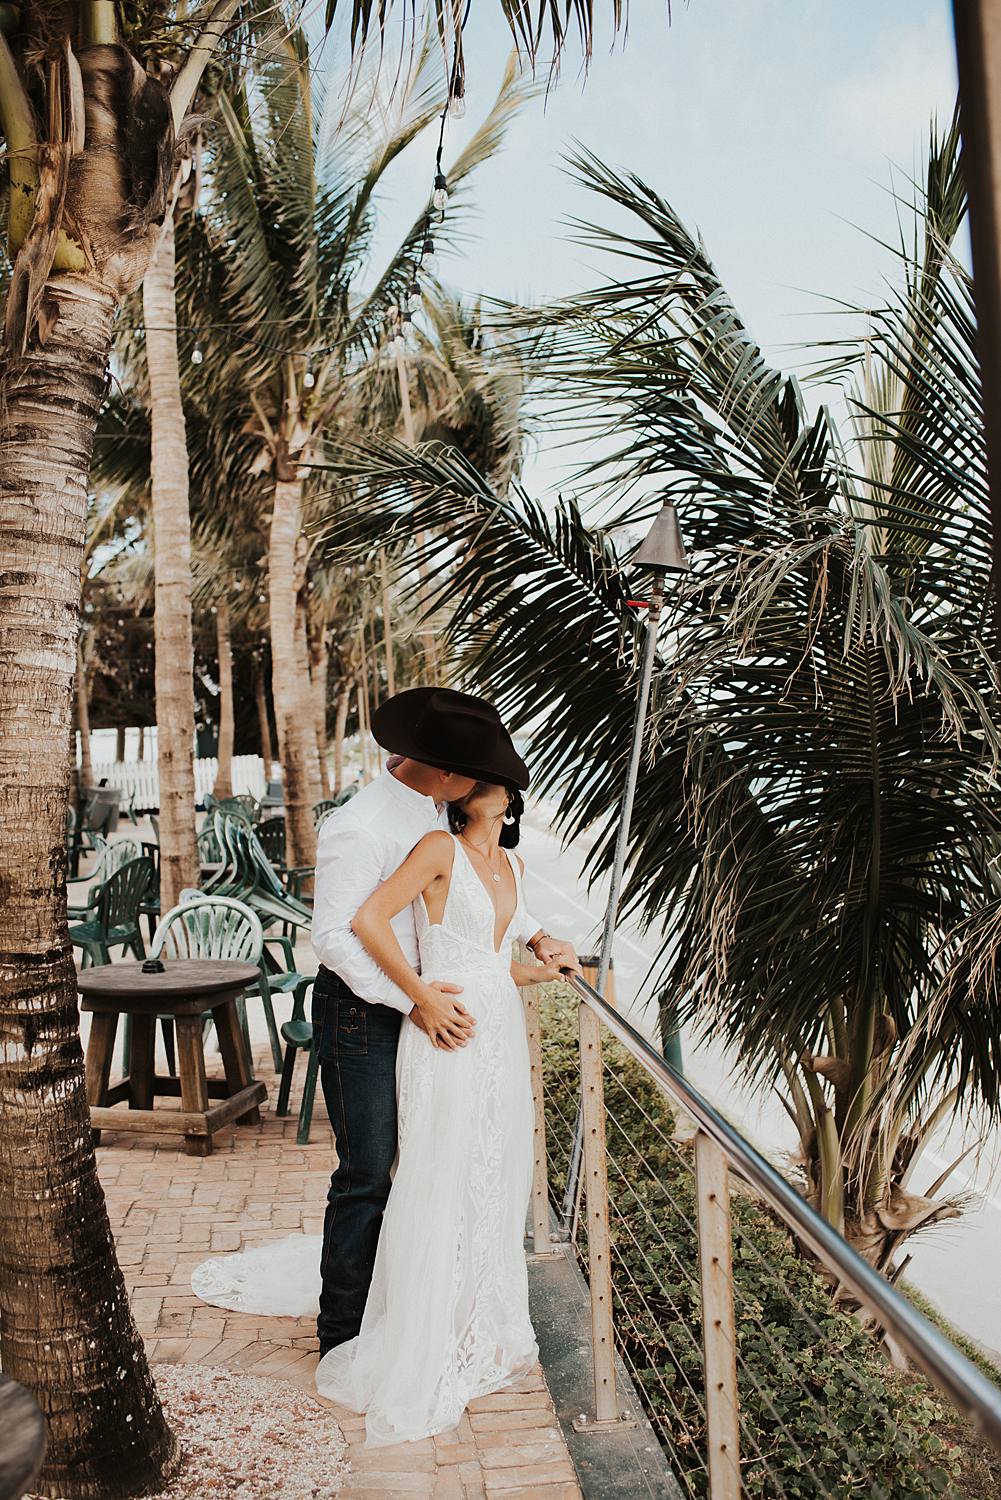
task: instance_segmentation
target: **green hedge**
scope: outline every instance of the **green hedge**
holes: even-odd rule
[[[955,1495],[961,1452],[933,1430],[946,1424],[942,1407],[923,1379],[894,1372],[854,1317],[835,1308],[822,1280],[782,1225],[748,1194],[734,1190],[732,1201],[743,1481],[747,1497],[923,1497]],[[674,1119],[665,1097],[617,1043],[604,1038],[609,1173],[617,1329],[624,1355],[678,1476],[694,1495],[706,1495],[704,1423],[698,1400],[702,1393],[700,1301],[697,1284],[696,1204],[690,1148],[670,1141]],[[561,1195],[578,1087],[575,1005],[566,988],[554,984],[543,991],[543,1038],[552,1190]]]

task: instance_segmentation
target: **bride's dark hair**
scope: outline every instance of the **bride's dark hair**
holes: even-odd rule
[[[521,791],[513,785],[505,784],[505,789],[508,794],[508,808],[506,816],[514,819],[512,823],[503,823],[499,838],[500,847],[515,848],[520,841],[520,821],[524,811],[524,801]],[[448,803],[448,825],[454,834],[460,834],[468,824],[468,815],[458,803]]]

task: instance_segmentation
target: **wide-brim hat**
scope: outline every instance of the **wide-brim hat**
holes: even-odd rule
[[[526,790],[530,781],[528,767],[518,754],[494,706],[482,699],[447,688],[429,687],[406,690],[383,702],[373,714],[371,727],[374,738],[384,749],[434,767],[493,784],[508,784]]]

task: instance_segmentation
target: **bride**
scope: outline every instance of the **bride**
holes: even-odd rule
[[[417,1002],[435,978],[457,982],[476,1024],[472,1039],[462,1048],[435,1047],[418,1025],[404,1023],[397,1059],[399,1151],[360,1333],[323,1356],[315,1374],[318,1393],[366,1415],[366,1442],[374,1446],[425,1437],[455,1427],[470,1400],[498,1390],[532,1368],[538,1353],[529,1315],[523,1236],[531,1186],[533,1151],[533,1113],[524,1012],[515,986],[558,977],[558,969],[510,963],[511,936],[522,916],[522,860],[512,853],[524,804],[517,788],[479,782],[465,799],[449,808],[449,829],[427,833],[398,870],[364,902],[351,925],[383,970]],[[201,1264],[191,1279],[196,1294],[219,1306],[299,1316],[317,1308],[319,1237],[294,1238]],[[407,962],[390,921],[413,902],[420,948],[421,975]]]

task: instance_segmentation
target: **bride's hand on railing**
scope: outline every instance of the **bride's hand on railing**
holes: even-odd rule
[[[556,967],[557,973],[551,977],[558,978],[566,974],[580,974],[581,970],[574,946],[570,942],[544,934],[534,942],[534,953],[539,962],[547,967]]]

